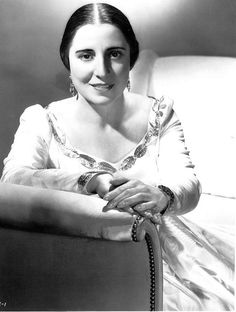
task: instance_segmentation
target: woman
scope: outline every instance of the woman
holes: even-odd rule
[[[216,310],[232,308],[233,297],[227,278],[231,273],[226,270],[224,263],[231,264],[229,259],[222,260],[198,227],[177,216],[192,210],[197,205],[200,194],[200,185],[194,173],[189,153],[185,147],[182,127],[173,109],[171,101],[164,98],[158,99],[150,98],[127,92],[126,86],[129,90],[129,73],[138,58],[139,46],[132,28],[126,16],[113,6],[99,3],[85,5],[74,12],[67,24],[60,47],[61,59],[70,73],[72,97],[52,103],[45,109],[39,105],[34,105],[26,109],[21,118],[10,153],[6,159],[2,181],[19,184],[69,191],[102,198],[104,202],[104,211],[115,209],[147,218],[158,225],[163,215],[160,233],[163,247],[165,280],[164,289],[164,310]],[[204,262],[207,258],[211,265],[221,265],[223,274],[215,277],[214,268],[205,267]]]

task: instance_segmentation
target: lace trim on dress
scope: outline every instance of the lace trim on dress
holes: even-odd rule
[[[57,119],[55,115],[51,111],[50,113],[49,107],[46,107],[47,111],[48,120],[51,127],[53,136],[59,145],[64,154],[68,157],[73,158],[78,158],[83,166],[87,167],[86,168],[100,171],[101,170],[113,173],[119,170],[124,171],[130,169],[135,163],[137,159],[143,157],[146,153],[147,147],[154,139],[159,138],[160,130],[160,119],[163,115],[162,109],[163,109],[167,106],[163,102],[165,97],[161,97],[160,100],[150,96],[149,97],[154,99],[154,103],[152,107],[152,111],[156,114],[151,114],[153,118],[149,118],[149,126],[147,131],[145,135],[141,141],[135,149],[132,155],[129,156],[124,159],[119,166],[118,169],[113,166],[109,163],[105,161],[98,161],[92,157],[88,155],[81,153],[75,148],[72,146],[67,146],[66,142],[68,141],[65,134],[58,125]]]

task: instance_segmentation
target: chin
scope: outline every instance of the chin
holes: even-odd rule
[[[88,103],[95,105],[105,105],[110,103],[110,101],[111,103],[113,99],[109,97],[101,96],[97,97],[90,97],[86,99]]]
[[[87,101],[92,104],[97,105],[106,105],[114,101],[118,98],[124,94],[122,92],[121,94],[115,95],[114,94],[100,95],[91,96],[87,98]]]

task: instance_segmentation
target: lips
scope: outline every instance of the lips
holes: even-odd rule
[[[99,91],[107,91],[111,90],[114,85],[115,84],[107,84],[103,83],[100,83],[96,84],[90,84],[92,87]]]

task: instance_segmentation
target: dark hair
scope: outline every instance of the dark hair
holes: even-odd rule
[[[134,66],[139,54],[139,44],[137,40],[131,25],[128,19],[120,10],[113,6],[105,3],[91,3],[81,7],[74,12],[68,21],[63,35],[60,47],[60,55],[63,63],[68,70],[70,70],[69,59],[68,55],[70,46],[73,39],[77,30],[81,27],[88,24],[94,24],[98,21],[103,24],[106,23],[111,24],[117,27],[123,34],[129,45],[130,49],[130,70]],[[95,14],[95,9],[97,11]]]

